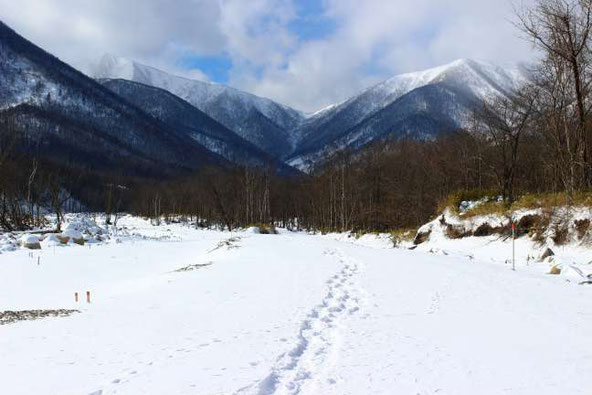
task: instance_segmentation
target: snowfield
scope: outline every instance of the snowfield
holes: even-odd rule
[[[119,223],[122,234],[97,244],[43,245],[40,250],[18,249],[0,254],[0,311],[39,310],[79,310],[71,314],[0,325],[0,373],[3,394],[437,394],[588,394],[592,393],[592,286],[579,284],[565,277],[545,275],[549,267],[543,263],[520,264],[515,272],[502,260],[511,256],[509,244],[500,242],[492,252],[499,260],[455,252],[387,248],[384,238],[365,237],[361,239],[280,231],[280,235],[261,235],[251,231],[225,232],[197,230],[178,224],[154,226],[140,219],[125,216]],[[86,291],[90,291],[91,303],[86,303]]]

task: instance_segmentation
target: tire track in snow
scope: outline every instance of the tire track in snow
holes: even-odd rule
[[[341,270],[330,278],[326,283],[328,287],[327,292],[321,303],[311,310],[304,321],[300,325],[297,342],[291,350],[280,355],[270,373],[262,380],[251,386],[239,390],[236,394],[256,394],[260,395],[277,394],[299,394],[303,389],[308,388],[323,379],[322,374],[326,366],[335,355],[335,345],[339,342],[342,328],[347,317],[358,312],[360,308],[361,291],[356,282],[356,276],[360,270],[360,264],[335,250],[326,250],[325,254],[334,256],[342,265]],[[332,378],[324,378],[330,382]]]

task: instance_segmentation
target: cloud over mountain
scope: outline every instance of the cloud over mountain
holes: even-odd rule
[[[0,0],[0,10],[3,20],[44,48],[84,71],[99,56],[107,52],[136,59],[174,73],[204,80],[212,79],[308,111],[342,100],[369,86],[394,74],[430,67],[463,57],[494,61],[498,63],[529,60],[533,55],[529,44],[521,40],[511,23],[513,9],[511,1],[487,0],[457,0],[450,2],[427,0],[356,1],[352,0],[250,0],[178,0],[173,3],[163,0],[145,0],[140,3],[129,0],[80,1],[70,0]]]

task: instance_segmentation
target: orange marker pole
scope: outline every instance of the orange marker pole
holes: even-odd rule
[[[75,302],[78,303],[79,299],[78,292],[75,292],[74,297],[75,295]]]
[[[91,300],[90,291],[87,291],[86,294],[87,303],[91,303]]]

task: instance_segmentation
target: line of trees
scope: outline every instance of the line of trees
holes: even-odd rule
[[[277,177],[272,169],[252,169],[238,168],[233,170],[207,169],[187,179],[161,183],[149,183],[137,186],[130,197],[132,212],[156,219],[183,216],[203,226],[219,226],[227,228],[244,227],[254,223],[272,223],[279,226],[319,231],[383,231],[422,224],[437,212],[438,203],[452,193],[461,190],[487,190],[498,191],[505,165],[498,158],[499,147],[490,142],[488,135],[459,130],[446,133],[431,141],[403,140],[377,143],[358,153],[340,152],[309,176],[289,179]],[[553,190],[553,184],[548,181],[554,177],[544,165],[544,143],[533,136],[525,136],[520,160],[516,160],[512,173],[513,187],[520,191],[543,192]]]

